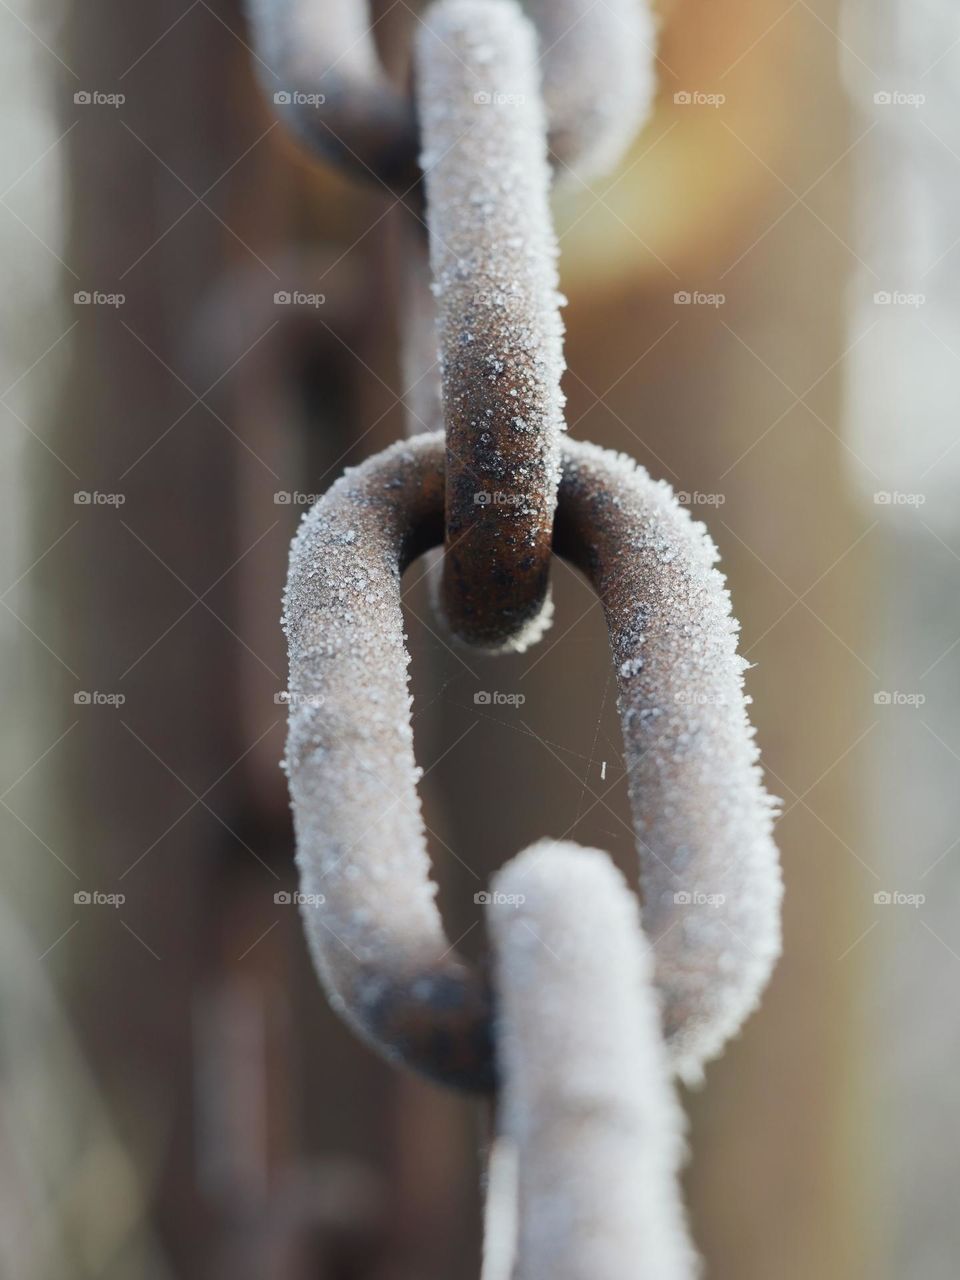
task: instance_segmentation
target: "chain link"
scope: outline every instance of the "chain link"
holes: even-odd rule
[[[367,6],[362,0],[246,0],[258,76],[278,115],[309,148],[355,175],[373,179],[400,193],[418,183],[416,122],[411,101],[391,84],[380,65]]]
[[[686,1227],[677,1173],[683,1158],[684,1113],[670,1080],[649,949],[638,920],[636,899],[605,853],[565,842],[545,841],[513,859],[495,876],[488,916],[498,1003],[497,1045],[503,1084],[498,1102],[501,1156],[514,1157],[515,1173],[501,1159],[492,1163],[493,1197],[521,1209],[505,1221],[489,1221],[491,1239],[502,1233],[515,1240],[514,1280],[692,1280],[700,1273]]]
[[[412,100],[389,81],[378,58],[369,5],[363,0],[246,0],[257,68],[264,90],[291,131],[316,153],[352,172],[405,194],[419,180],[416,112]],[[550,117],[551,156],[560,170],[599,172],[614,165],[625,150],[650,106],[653,90],[653,23],[645,2],[635,0],[528,0],[527,9],[538,30],[544,97]]]
[[[546,123],[538,90],[534,33],[513,4],[492,0],[486,4],[448,2],[431,11],[417,41],[416,62],[433,286],[437,300],[443,412],[447,451],[446,552],[443,563],[442,606],[452,632],[463,640],[490,648],[525,648],[543,632],[553,518],[559,472],[559,441],[562,428],[562,331],[556,269],[557,246],[549,210],[550,173],[546,157]]]
[[[486,1091],[494,1084],[489,996],[484,975],[461,960],[446,937],[436,905],[419,803],[399,580],[411,561],[442,539],[444,478],[442,437],[426,434],[388,449],[339,480],[304,520],[293,546],[283,619],[290,648],[290,713],[287,755],[308,939],[333,1005],[386,1054],[454,1086]],[[645,933],[657,940],[656,975],[673,1069],[693,1080],[753,1008],[779,947],[779,883],[770,804],[762,786],[742,691],[743,660],[736,655],[736,631],[712,542],[668,491],[628,459],[588,444],[565,443],[554,549],[586,572],[600,596],[611,638],[641,875]]]

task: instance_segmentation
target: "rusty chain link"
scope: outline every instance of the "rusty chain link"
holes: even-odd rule
[[[280,117],[307,146],[353,173],[379,181],[395,191],[406,192],[419,179],[416,110],[412,99],[391,84],[379,62],[368,0],[246,0],[258,74]],[[549,115],[551,158],[559,168],[589,174],[611,168],[627,148],[652,99],[654,80],[652,72],[653,22],[643,0],[528,0],[526,7],[538,30],[544,99]]]
[[[280,118],[311,150],[358,176],[376,180],[402,194],[418,181],[416,124],[412,102],[391,84],[379,62],[366,0],[246,0],[259,77]]]
[[[492,1165],[487,1239],[513,1238],[512,1280],[691,1280],[700,1272],[686,1226],[677,1173],[684,1157],[684,1114],[670,1078],[649,948],[639,922],[636,897],[605,853],[563,841],[542,841],[511,860],[495,875],[488,917],[498,1010],[497,1045],[501,1074],[498,1115],[501,1136]]]
[[[434,317],[441,362],[443,431],[421,433],[348,471],[306,516],[292,545],[283,619],[290,651],[288,770],[307,938],[332,1005],[380,1052],[447,1085],[488,1094],[505,1071],[507,1104],[531,1116],[513,1127],[521,1158],[569,1166],[569,1153],[544,1136],[549,1100],[569,1119],[577,1113],[577,1088],[529,1069],[538,1039],[523,1023],[522,981],[540,983],[536,963],[511,987],[509,956],[522,954],[506,918],[490,909],[494,971],[467,963],[449,943],[437,907],[418,792],[401,598],[401,575],[424,551],[445,545],[440,607],[455,636],[488,649],[525,648],[549,623],[548,570],[554,552],[586,573],[603,606],[612,649],[642,893],[640,930],[594,850],[587,865],[569,844],[525,851],[499,874],[502,885],[528,874],[540,897],[529,917],[571,935],[560,966],[605,977],[559,904],[564,876],[596,886],[598,921],[608,920],[632,976],[611,991],[613,1002],[640,1002],[608,1035],[594,1025],[593,1043],[620,1071],[634,1054],[692,1081],[738,1029],[761,995],[779,950],[780,875],[772,837],[773,805],[765,793],[746,707],[735,620],[710,536],[632,459],[562,437],[562,330],[549,197],[552,177],[600,172],[621,156],[652,98],[651,21],[641,0],[527,0],[528,21],[513,0],[437,0],[417,22],[414,105],[385,79],[360,0],[250,0],[254,36],[280,111],[317,150],[405,195],[423,178],[433,300],[421,261],[410,262],[407,291],[418,312],[409,363],[428,378]],[[675,1188],[651,1200],[650,1214],[680,1225],[654,1249],[626,1212],[602,1232],[630,1257],[645,1249],[647,1275],[686,1277],[693,1268]],[[646,1177],[630,1153],[651,1115],[620,1077],[609,1089],[583,1086],[626,1125],[630,1140],[596,1126],[584,1138],[641,1181]],[[546,1275],[621,1274],[608,1250],[600,1264],[571,1228]],[[650,1167],[672,1187],[680,1154],[672,1119],[654,1145]],[[548,1256],[530,1208],[518,1275],[534,1274],[523,1255]],[[424,427],[439,417],[429,381],[408,411]],[[663,1114],[675,1117],[665,1073],[651,1087]],[[655,946],[649,995],[641,953],[644,936]],[[528,1194],[536,1202],[544,1182],[527,1167]],[[545,1011],[541,1034],[566,1034]],[[588,1194],[577,1201],[586,1221],[593,1212]]]
[[[414,160],[419,116],[434,289],[439,302],[443,418],[447,437],[447,547],[441,596],[446,621],[459,639],[493,649],[525,649],[549,624],[548,584],[551,530],[558,477],[558,439],[562,426],[562,336],[555,266],[557,248],[548,206],[550,180],[546,150],[561,175],[595,172],[614,163],[625,149],[652,99],[652,25],[647,8],[637,0],[590,5],[584,0],[529,0],[536,33],[512,3],[434,5],[417,35],[416,106],[390,85],[379,65],[367,7],[358,0],[248,0],[260,69],[283,119],[317,151],[408,196],[417,182]],[[413,414],[414,430],[429,426],[431,392],[428,384]]]
[[[451,1085],[487,1091],[494,1081],[489,996],[484,975],[466,965],[449,945],[435,903],[416,782],[399,578],[414,559],[443,538],[443,439],[432,434],[394,446],[341,478],[305,519],[294,543],[283,618],[290,649],[290,716],[287,758],[303,893],[324,909],[304,908],[304,919],[316,963],[336,1007],[383,1052]],[[736,655],[736,630],[711,541],[664,486],[623,456],[571,440],[564,447],[554,549],[588,574],[604,607],[616,667],[630,794],[640,862],[645,932],[657,941],[656,970],[668,1043],[676,1071],[692,1079],[739,1026],[765,984],[778,948],[778,877],[770,805],[763,790],[742,692],[743,660]]]
[[[451,631],[463,640],[490,648],[526,648],[543,630],[562,427],[562,333],[556,271],[557,247],[549,212],[550,177],[544,145],[546,125],[538,89],[534,33],[510,4],[491,3],[481,11],[473,4],[448,4],[434,8],[418,38],[416,60],[433,286],[438,305],[437,328],[441,355],[443,416],[446,436],[446,553],[443,564],[442,607]]]

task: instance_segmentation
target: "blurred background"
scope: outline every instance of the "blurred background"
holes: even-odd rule
[[[22,1280],[211,1278],[457,1280],[479,1274],[481,1108],[386,1067],[329,1013],[309,964],[297,914],[281,897],[295,885],[282,755],[286,658],[278,618],[290,536],[311,495],[404,431],[403,320],[393,308],[408,216],[385,195],[311,162],[287,139],[254,83],[243,15],[233,0],[86,1],[0,0],[2,417],[0,822],[4,870],[0,903],[0,1274]],[[657,110],[617,174],[555,196],[566,308],[568,425],[572,435],[629,452],[697,507],[721,549],[739,619],[768,787],[784,801],[777,829],[786,878],[785,953],[760,1011],[686,1102],[691,1122],[686,1188],[695,1239],[715,1280],[849,1280],[853,1277],[954,1280],[960,1246],[957,980],[960,976],[960,590],[960,306],[960,22],[944,1],[670,0],[662,4]],[[628,873],[635,867],[609,659],[599,610],[582,579],[557,564],[555,628],[528,654],[495,660],[450,650],[438,634],[422,582],[407,597],[422,787],[447,930],[470,955],[484,948],[475,894],[507,857],[545,833],[605,847]],[[390,64],[402,78],[414,10],[383,0],[377,31]],[[480,689],[517,695],[507,705],[476,705]]]

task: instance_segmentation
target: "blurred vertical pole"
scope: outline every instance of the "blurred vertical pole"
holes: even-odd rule
[[[960,861],[958,857],[960,733],[958,560],[960,556],[958,410],[960,402],[960,257],[956,232],[960,215],[960,140],[956,107],[960,52],[956,9],[945,0],[914,7],[905,0],[847,0],[845,75],[861,128],[870,128],[869,140],[859,153],[856,246],[864,262],[851,290],[851,324],[869,331],[852,364],[848,419],[851,441],[871,469],[852,468],[852,477],[879,524],[884,578],[874,600],[875,656],[885,703],[877,707],[878,729],[871,742],[871,834],[885,889],[909,898],[874,906],[870,934],[859,949],[878,989],[867,1021],[872,1042],[879,1049],[868,1078],[864,1106],[885,1121],[874,1128],[870,1152],[880,1243],[891,1277],[936,1280],[956,1272],[960,1232],[954,1192],[960,1173],[957,1138],[956,1065],[960,1057],[960,1023],[943,1012],[953,1006],[960,958]]]
[[[124,494],[122,508],[81,512],[68,577],[59,584],[72,650],[85,687],[124,694],[122,714],[85,719],[66,782],[77,863],[89,883],[124,892],[128,902],[109,934],[79,928],[69,984],[73,1009],[92,1065],[151,1188],[151,1212],[177,1273],[201,1275],[210,1260],[216,1222],[196,1183],[191,1008],[217,911],[215,863],[222,850],[246,857],[211,811],[233,828],[241,808],[235,771],[194,804],[244,752],[234,693],[237,647],[227,630],[233,618],[230,584],[212,589],[238,557],[234,492],[235,438],[195,397],[205,389],[189,366],[189,336],[198,306],[236,243],[203,203],[218,208],[220,191],[209,190],[251,143],[248,114],[232,108],[243,50],[220,23],[234,14],[164,0],[145,8],[108,0],[95,0],[71,11],[64,53],[84,88],[126,95],[120,110],[64,111],[69,122],[80,117],[69,138],[71,228],[67,255],[84,288],[125,294],[122,309],[84,314],[73,336],[73,373],[64,397],[57,443],[82,474],[84,488]],[[257,157],[245,172],[256,190]]]

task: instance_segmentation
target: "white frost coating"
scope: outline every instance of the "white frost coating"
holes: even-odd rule
[[[319,895],[317,906],[304,905],[301,911],[314,959],[335,1008],[366,1033],[365,1016],[378,999],[376,972],[400,978],[443,955],[449,948],[435,904],[417,788],[420,772],[414,760],[398,561],[403,514],[384,509],[381,499],[389,482],[367,488],[366,477],[387,455],[401,467],[415,456],[402,442],[362,467],[348,470],[303,519],[291,547],[283,620],[290,651],[288,739],[284,766],[289,775],[303,895]]]
[[[278,93],[290,93],[292,101],[276,103],[278,112],[300,134],[339,158],[360,166],[389,164],[410,181],[414,181],[415,129],[409,106],[383,75],[375,49],[369,4],[360,0],[246,0],[258,71],[269,98]],[[613,169],[648,114],[654,91],[655,24],[645,0],[528,0],[525,6],[537,26],[546,110],[550,125],[550,145],[561,175],[567,170],[585,178]],[[295,93],[311,95],[310,100],[293,101]]]
[[[672,1087],[654,987],[650,953],[640,928],[636,900],[605,853],[566,842],[543,841],[519,855],[495,876],[489,915],[498,1006],[497,1046],[501,1073],[501,1129],[517,1148],[519,1175],[519,1234],[515,1280],[689,1280],[698,1273],[697,1258],[688,1237],[677,1177],[684,1155],[684,1117]]]
[[[545,152],[545,122],[535,72],[535,34],[512,0],[441,0],[428,11],[417,41],[419,96],[434,296],[437,300],[446,410],[467,415],[480,443],[502,423],[488,421],[468,401],[473,388],[460,382],[460,370],[471,367],[470,354],[478,348],[482,354],[481,381],[511,401],[510,435],[540,441],[552,511],[559,474],[559,434],[564,428],[560,382],[564,367],[557,268],[558,250],[548,203],[550,175]]]
[[[718,552],[704,525],[678,504],[668,483],[654,481],[633,459],[589,444],[577,443],[568,447],[559,511],[589,512],[591,535],[601,549],[599,570],[583,561],[603,602],[613,645],[629,789],[640,862],[644,929],[654,946],[668,1041],[675,1070],[690,1083],[701,1078],[703,1063],[715,1057],[756,1006],[780,951],[781,876],[772,831],[776,804],[765,791],[743,685],[746,661],[737,654],[738,624],[731,614],[729,592],[717,567]]]
[[[480,1280],[511,1280],[516,1250],[517,1226],[517,1169],[515,1148],[508,1138],[498,1134],[490,1145],[484,1182],[483,1253]]]
[[[448,489],[456,503],[448,512],[448,539],[457,570],[460,551],[489,550],[490,575],[495,576],[498,546],[521,536],[547,554],[559,475],[559,440],[564,426],[560,382],[564,367],[556,259],[558,250],[549,209],[550,173],[546,155],[546,125],[539,91],[534,31],[512,0],[442,0],[428,10],[417,40],[416,65],[431,258],[437,304],[448,456]],[[477,491],[494,495],[486,507],[473,505]]]
[[[558,163],[558,178],[572,173],[583,180],[613,170],[650,114],[656,87],[656,28],[651,6],[642,0],[526,0],[525,7],[537,26],[542,53],[543,95],[550,126],[550,148]]]
[[[613,648],[631,802],[640,860],[644,931],[652,943],[671,1064],[687,1080],[695,1079],[757,1004],[779,951],[781,881],[772,833],[773,803],[764,791],[743,690],[744,661],[736,654],[737,629],[712,540],[662,482],[655,482],[631,459],[584,443],[566,442],[557,520],[558,550],[584,566],[603,600]],[[292,548],[284,618],[290,649],[290,718],[287,757],[303,892],[325,895],[323,906],[304,906],[305,923],[318,968],[337,1008],[376,1041],[375,1011],[387,987],[410,988],[427,1005],[441,983],[447,1006],[468,976],[444,935],[434,898],[417,790],[397,562],[406,532],[416,512],[440,532],[444,441],[434,434],[397,445],[342,477],[302,523]]]
[[[256,56],[255,65],[264,90],[279,115],[295,132],[341,161],[392,177],[391,165],[396,165],[396,174],[416,176],[408,157],[415,147],[415,127],[410,106],[388,81],[381,68],[374,43],[369,6],[364,0],[245,0]]]

